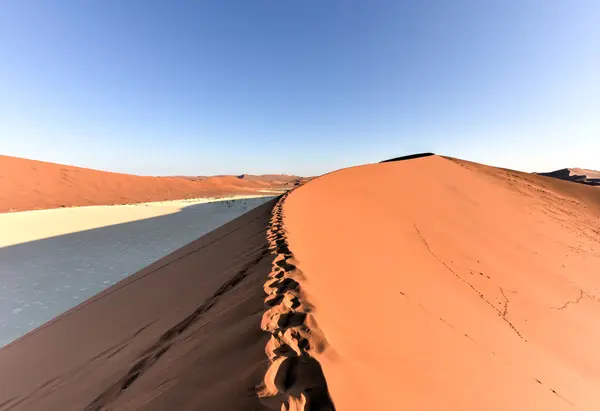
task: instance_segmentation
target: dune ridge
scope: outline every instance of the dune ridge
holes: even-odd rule
[[[421,158],[436,155],[433,153],[429,152],[425,152],[423,153],[419,153],[408,155],[397,157],[396,157],[381,161],[380,163],[384,163],[393,162],[403,161]]]
[[[584,169],[578,168],[567,168],[563,169],[557,170],[550,172],[546,172],[534,173],[538,175],[579,183],[594,186],[600,186],[600,172],[593,170]]]
[[[287,242],[283,222],[283,214],[282,207],[289,192],[284,194],[274,208],[267,236],[270,250],[275,256],[269,278],[264,285],[264,290],[267,295],[264,306],[269,307],[262,317],[261,329],[271,334],[265,350],[270,363],[263,382],[259,387],[258,394],[263,404],[272,410],[291,411],[333,411],[335,408],[330,398],[321,366],[314,356],[326,348],[327,342],[311,314],[311,307],[302,294],[297,280],[303,275],[297,268]]]
[[[597,410],[600,404],[596,386],[600,380],[600,361],[597,319],[600,314],[598,268],[600,264],[600,192],[594,187],[438,156],[353,167],[333,172],[292,191],[285,203],[284,221],[288,242],[303,276],[297,279],[313,306],[312,312],[328,341],[325,351],[315,354],[326,378],[328,390],[337,408],[347,410],[525,410]]]
[[[599,409],[600,353],[597,319],[600,315],[600,192],[594,187],[434,155],[421,158],[352,167],[325,175],[282,195],[178,250],[0,350],[0,410],[20,411],[197,410],[359,411],[370,410],[505,410],[590,411]]]
[[[79,206],[125,204],[184,199],[259,194],[265,191],[280,193],[297,185],[306,179],[300,177],[284,175],[247,176],[241,179],[235,176],[191,177],[165,177],[143,176],[110,172],[14,157],[0,155],[0,213],[8,212]]]

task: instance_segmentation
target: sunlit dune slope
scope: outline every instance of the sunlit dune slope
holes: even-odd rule
[[[293,186],[298,177],[290,176],[282,176],[278,178],[272,175],[241,179],[234,176],[204,177],[195,179],[183,177],[155,177],[128,175],[6,156],[0,156],[0,212],[54,208],[68,206],[103,205],[134,203],[201,197],[208,197],[258,193],[262,190],[284,190]]]
[[[600,406],[600,326],[600,192],[597,188],[436,156],[350,168],[322,176],[288,195],[283,211],[289,246],[302,273],[301,285],[307,299],[314,307],[315,319],[327,342],[325,350],[316,355],[323,368],[331,396],[338,410],[597,410]]]
[[[320,177],[194,241],[0,350],[0,404],[11,411],[192,410],[329,410],[348,411],[385,410],[597,410],[600,405],[600,326],[600,191],[594,187],[437,156],[430,156],[345,169]]]

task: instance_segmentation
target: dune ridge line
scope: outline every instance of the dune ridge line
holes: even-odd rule
[[[326,381],[320,364],[312,354],[322,352],[327,346],[327,342],[311,313],[311,308],[302,295],[298,281],[303,275],[294,263],[293,254],[289,248],[283,224],[283,205],[291,190],[283,195],[273,209],[267,236],[270,250],[275,256],[269,278],[264,285],[266,310],[262,317],[261,326],[262,330],[272,334],[265,348],[265,352],[270,362],[263,381],[258,388],[258,395],[262,403],[269,409],[285,411],[334,411],[335,408],[328,391]]]

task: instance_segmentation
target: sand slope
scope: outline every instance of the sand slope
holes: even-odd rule
[[[298,281],[308,302],[314,307],[313,315],[328,345],[316,358],[320,361],[333,402],[338,410],[597,410],[600,406],[598,387],[600,380],[600,276],[600,193],[596,188],[434,156],[411,160],[350,168],[321,177],[292,192],[284,204],[284,222],[289,246],[303,275]]]
[[[180,177],[148,177],[114,173],[0,155],[0,212],[55,208],[66,206],[104,205],[133,203],[203,197],[227,196],[231,195],[254,194],[262,190],[284,190],[292,187],[299,178],[292,176],[253,176],[249,178],[239,178],[231,176],[192,178]]]
[[[435,156],[344,169],[314,180],[284,196],[281,202],[271,201],[177,251],[13,343],[0,350],[0,406],[12,411],[197,410],[409,410],[597,410],[600,404],[597,387],[600,380],[600,277],[600,191],[593,187]]]
[[[255,388],[265,374],[267,363],[264,348],[269,338],[259,327],[263,313],[264,283],[273,261],[266,234],[274,202],[272,201],[206,235],[119,283],[0,350],[0,409],[31,411],[170,410],[247,410],[262,409]]]

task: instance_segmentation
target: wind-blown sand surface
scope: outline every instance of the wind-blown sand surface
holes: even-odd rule
[[[600,271],[600,191],[591,187],[434,156],[414,160],[350,168],[321,177],[291,193],[284,205],[284,225],[288,233],[288,243],[304,279],[300,281],[328,347],[316,356],[321,363],[332,398],[338,410],[597,410],[600,406],[598,387],[600,380]]]
[[[182,177],[156,177],[129,175],[0,155],[0,212],[31,210],[78,206],[123,204],[205,197],[209,197],[256,194],[260,190],[273,190],[281,192],[294,187],[294,183],[305,180],[296,176],[278,175],[250,176]]]
[[[597,389],[600,378],[600,329],[597,324],[600,313],[600,192],[592,187],[435,156],[344,169],[319,178],[227,224],[108,289],[0,351],[0,404],[12,411],[189,410],[333,410],[466,410],[597,410],[600,405]]]

